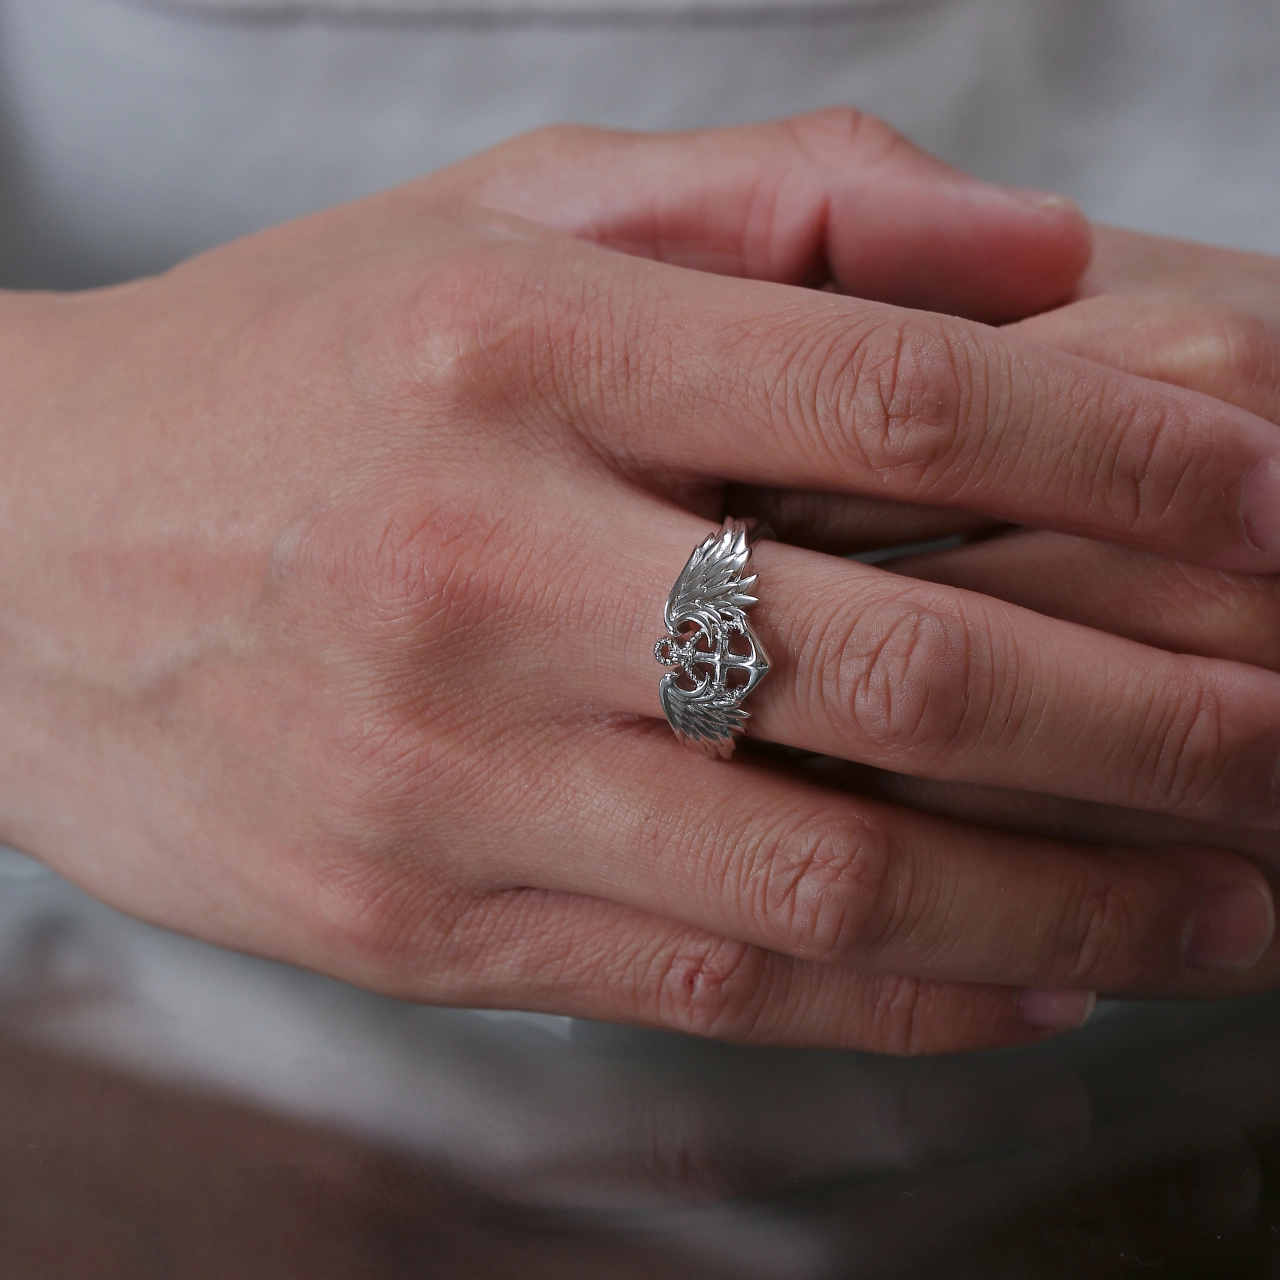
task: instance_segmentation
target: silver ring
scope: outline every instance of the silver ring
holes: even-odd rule
[[[730,758],[751,714],[741,705],[770,670],[769,656],[745,615],[759,601],[751,592],[757,577],[749,573],[752,544],[772,534],[763,523],[727,518],[719,532],[708,536],[694,551],[674,584],[663,613],[668,632],[653,648],[658,662],[673,669],[660,681],[660,699],[669,723],[680,741],[711,756]]]

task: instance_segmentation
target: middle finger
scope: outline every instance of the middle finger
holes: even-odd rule
[[[1116,805],[1267,828],[1280,825],[1274,785],[1280,760],[1280,676],[1235,663],[1172,654],[981,596],[784,545],[763,543],[754,550],[760,602],[751,618],[774,660],[774,670],[749,700],[749,733],[767,740],[918,776],[1011,787]],[[593,643],[574,673],[574,692],[623,712],[661,717],[653,644],[662,630],[661,606],[691,549],[709,532],[705,522],[643,499],[611,510],[611,554],[580,567],[580,581],[595,623]]]
[[[965,321],[780,285],[730,279],[623,257],[547,236],[532,247],[522,241],[518,292],[500,300],[505,322],[494,330],[492,299],[473,342],[480,356],[461,370],[501,412],[516,404],[526,420],[573,424],[599,454],[646,480],[663,476],[677,493],[694,481],[818,489],[955,508],[1132,545],[1247,573],[1280,568],[1280,432],[1275,425],[1200,394],[1122,373],[1037,343]],[[546,254],[545,269],[530,272],[530,253]]]

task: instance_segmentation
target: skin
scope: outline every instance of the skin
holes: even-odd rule
[[[536,1008],[748,1040],[920,1052],[1032,1041],[1080,1023],[1098,990],[1184,992],[1252,967],[1273,937],[1272,891],[1252,861],[1205,841],[1138,850],[999,831],[911,810],[761,758],[723,765],[680,748],[660,719],[652,646],[673,577],[733,496],[819,490],[1036,525],[1244,575],[1280,569],[1280,540],[1267,540],[1280,429],[1246,408],[1128,373],[987,323],[1043,311],[1072,295],[1090,251],[1085,223],[1064,203],[985,187],[927,160],[877,122],[838,111],[762,128],[658,139],[572,130],[538,134],[418,183],[217,249],[161,277],[94,294],[0,298],[5,553],[0,564],[0,834],[118,907],[165,925],[413,999]],[[1272,834],[1279,825],[1280,675],[1219,657],[1176,654],[952,587],[777,543],[757,552],[764,601],[753,616],[778,665],[752,701],[758,739],[947,784],[998,787]]]
[[[1096,254],[1075,302],[1013,326],[1022,334],[1118,369],[1203,392],[1280,423],[1280,263],[1270,258],[1101,227],[1095,230]],[[1128,637],[1176,653],[1222,658],[1280,671],[1280,576],[1227,573],[1069,536],[1023,529],[997,533],[955,550],[894,560],[898,572],[992,595],[1053,616]],[[1100,840],[1124,839],[1137,844],[1205,840],[1249,854],[1273,877],[1280,872],[1280,851],[1272,837],[1236,821],[1203,824],[985,788],[952,787],[870,773],[856,780],[845,770],[844,781],[864,791],[1010,829]],[[1271,985],[1280,974],[1280,958],[1273,949],[1252,973],[1255,985]]]

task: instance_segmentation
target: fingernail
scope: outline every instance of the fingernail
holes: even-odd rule
[[[1245,478],[1242,488],[1241,511],[1247,538],[1257,550],[1272,554],[1280,554],[1280,458],[1273,458],[1254,466]]]
[[[1078,211],[1078,205],[1070,198],[1058,193],[1015,187],[1004,187],[1005,191],[1018,200],[1042,210],[1053,212]]]
[[[1212,969],[1239,970],[1249,968],[1259,960],[1269,946],[1274,928],[1274,908],[1270,893],[1259,886],[1245,886],[1217,892],[1203,903],[1194,916],[1187,936],[1184,957],[1188,966]]]
[[[1051,989],[1024,989],[1018,999],[1019,1013],[1025,1023],[1034,1028],[1055,1031],[1068,1031],[1081,1026],[1090,1017],[1096,1004],[1096,994],[1091,992]]]

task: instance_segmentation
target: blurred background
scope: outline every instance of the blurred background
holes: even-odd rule
[[[1089,1280],[1094,1277],[1280,1277],[1280,996],[1212,1005],[1111,1006],[1073,1036],[1030,1050],[901,1062],[854,1054],[741,1048],[566,1019],[419,1008],[168,934],[117,915],[15,853],[0,859],[0,1265],[7,1280],[533,1280],[918,1280]]]
[[[536,125],[565,120],[641,129],[665,129],[761,120],[838,102],[881,114],[926,148],[989,179],[1068,192],[1097,220],[1280,253],[1280,13],[1274,0],[0,0],[0,284],[74,287],[147,273],[246,231],[409,179]]]

